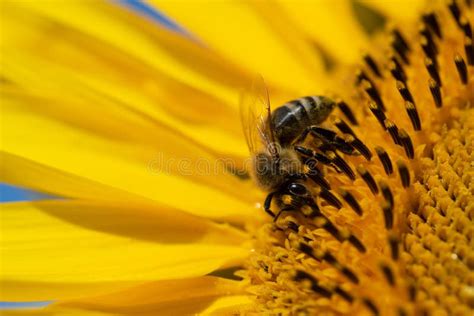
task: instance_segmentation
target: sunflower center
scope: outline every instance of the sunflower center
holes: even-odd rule
[[[315,203],[295,204],[292,195],[281,195],[273,209],[283,210],[276,221],[265,224],[255,232],[254,254],[250,257],[243,275],[249,281],[248,291],[256,297],[256,312],[276,314],[416,315],[426,313],[437,315],[469,315],[474,308],[474,219],[473,178],[474,110],[470,109],[474,101],[474,53],[471,22],[473,10],[465,3],[450,2],[446,8],[426,13],[421,17],[418,30],[411,28],[393,29],[389,37],[380,40],[391,48],[389,55],[374,51],[372,55],[365,55],[363,64],[354,76],[345,76],[340,81],[354,88],[338,91],[338,110],[323,126],[334,131],[357,151],[359,155],[346,155],[330,148],[322,148],[310,138],[303,145],[308,149],[302,157],[304,161],[323,156],[325,163],[319,163],[316,174],[313,166],[307,166],[308,178],[305,183]]]
[[[402,256],[402,264],[405,268],[407,276],[413,283],[417,292],[417,302],[427,309],[434,309],[439,305],[456,315],[461,315],[474,306],[474,201],[472,194],[474,187],[473,159],[474,139],[474,110],[470,109],[462,112],[459,120],[455,122],[451,129],[443,131],[441,140],[433,147],[433,158],[422,159],[422,165],[423,175],[419,182],[415,184],[415,189],[419,203],[417,210],[408,215],[408,221],[409,231],[405,234],[403,242],[405,251]]]

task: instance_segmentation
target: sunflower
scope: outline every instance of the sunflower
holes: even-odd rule
[[[452,1],[427,8],[417,2],[277,2],[171,2],[155,0],[151,3],[176,20],[165,20],[166,28],[117,4],[94,1],[3,1],[1,53],[2,181],[60,198],[1,204],[1,302],[54,301],[42,309],[3,311],[7,314],[58,315],[186,315],[190,314],[393,315],[470,315],[474,308],[474,258],[473,139],[474,59],[471,1]],[[262,209],[263,195],[244,171],[248,154],[241,130],[238,112],[238,91],[252,81],[254,70],[264,75],[274,105],[303,95],[324,94],[336,100],[337,108],[323,125],[356,152],[349,156],[332,149],[323,150],[312,140],[306,140],[302,158],[326,161],[305,182],[316,202],[282,214],[274,222]],[[383,12],[389,21],[386,32],[374,32],[382,17],[374,12]],[[148,16],[159,14],[143,2],[126,2],[127,6],[145,6]],[[363,27],[354,18],[354,11],[365,16]],[[291,204],[292,196],[281,196]]]

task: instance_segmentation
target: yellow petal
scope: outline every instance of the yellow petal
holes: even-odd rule
[[[143,201],[143,198],[99,183],[66,173],[61,171],[0,150],[0,181],[58,196],[99,201],[114,201],[118,200],[133,201]]]
[[[357,22],[352,11],[352,7],[351,0],[324,1],[323,0],[317,1],[301,0],[297,1],[281,0],[282,6],[290,15],[294,22],[302,28],[315,42],[340,63],[352,63],[360,59],[360,50],[367,46],[368,39]]]
[[[44,301],[69,299],[91,295],[108,293],[133,286],[141,282],[132,281],[132,282],[121,281],[113,282],[46,282],[5,280],[1,279],[0,292],[0,298],[2,301],[6,300],[16,302]],[[41,308],[28,308],[27,311],[32,313],[31,309],[38,310]],[[2,311],[0,314],[3,316]]]
[[[237,97],[235,91],[230,102],[190,85],[171,76],[133,55],[124,48],[61,23],[51,25],[51,20],[31,13],[27,10],[21,11],[10,9],[3,20],[2,53],[4,57],[2,61],[2,73],[4,77],[27,90],[50,95],[50,97],[65,97],[64,90],[68,92],[66,96],[71,99],[79,97],[87,99],[100,97],[122,103],[122,107],[126,106],[131,114],[146,116],[178,130],[197,142],[218,152],[228,152],[243,155],[246,149],[241,139],[240,121],[236,119],[237,115],[236,103]],[[45,42],[49,42],[47,50],[37,48]]]
[[[119,292],[96,297],[91,297],[70,301],[60,302],[50,309],[61,308],[76,308],[86,310],[98,311],[128,315],[189,315],[200,314],[205,310],[210,308],[215,309],[224,305],[224,302],[216,302],[222,297],[242,292],[237,281],[232,281],[219,278],[206,276],[206,277],[191,278],[182,280],[169,280],[149,283]]]
[[[200,315],[240,315],[245,314],[245,311],[249,309],[254,302],[250,296],[246,295],[234,295],[230,296],[223,296],[216,300],[209,306],[203,311],[202,311]]]
[[[420,14],[425,7],[428,2],[424,0],[402,0],[394,1],[372,0],[357,0],[390,18],[393,20],[400,22],[405,22],[409,20],[413,21],[419,18]]]
[[[58,50],[56,54],[37,54],[37,45],[46,39],[38,29],[51,29],[50,22],[34,23],[13,15],[8,28],[11,40],[6,40],[1,50],[7,58],[2,59],[2,75],[21,87],[2,86],[3,97],[14,98],[24,106],[28,112],[36,112],[101,135],[134,144],[135,150],[127,150],[128,155],[141,150],[135,145],[145,145],[149,147],[146,156],[147,164],[156,160],[154,156],[165,154],[160,159],[168,161],[176,158],[197,163],[213,172],[211,176],[202,172],[185,175],[187,177],[212,186],[245,200],[249,195],[241,193],[247,190],[235,190],[243,183],[223,168],[224,159],[231,160],[238,167],[243,165],[242,157],[236,159],[235,154],[244,155],[247,151],[241,137],[240,126],[231,128],[233,136],[203,121],[197,127],[169,117],[165,111],[157,111],[158,107],[140,91],[140,85],[134,90],[127,86],[130,82],[127,71],[137,67],[141,69],[139,74],[133,73],[132,77],[141,77],[144,65],[139,67],[124,56],[118,57],[118,50],[104,54],[101,48],[108,48],[92,38],[64,28],[55,31],[64,37],[46,52],[54,52]],[[171,93],[169,95],[197,97],[188,90],[179,91],[183,86],[170,79],[162,78],[163,89]],[[235,115],[221,123],[228,126],[230,121],[235,121],[235,125],[240,125]],[[171,173],[183,175],[176,167],[176,160]],[[177,99],[167,100],[175,105],[184,104]],[[200,112],[201,117],[213,118],[215,111],[207,116]],[[216,151],[227,151],[233,148],[233,154],[225,154]],[[125,67],[122,72],[118,71],[122,63],[131,67]],[[96,79],[97,73],[111,75]],[[110,83],[118,80],[118,87]],[[101,56],[102,62],[94,63]],[[214,120],[221,121],[217,114]],[[42,103],[41,108],[34,105]],[[79,47],[71,46],[73,42]]]
[[[120,315],[99,312],[69,309],[65,309],[55,308],[54,310],[50,308],[46,309],[42,308],[40,309],[18,309],[2,310],[1,315],[4,316],[66,316],[64,315],[71,316],[118,316]]]
[[[133,208],[111,205],[106,207],[89,202],[69,201],[50,201],[2,204],[1,219],[2,224],[1,243],[1,301],[34,300],[47,300],[89,294],[87,285],[91,285],[89,289],[103,292],[106,287],[122,287],[150,280],[162,280],[201,276],[229,264],[235,264],[247,255],[247,250],[238,246],[238,242],[241,238],[240,234],[227,227],[216,226],[182,214],[175,213],[184,220],[183,226],[169,219],[174,215],[164,213],[158,216],[144,206]],[[67,290],[61,291],[62,284]],[[57,293],[52,293],[54,289],[59,289]],[[78,288],[70,288],[77,284]]]
[[[138,143],[108,140],[91,133],[36,114],[22,108],[29,103],[33,103],[35,99],[3,95],[2,109],[3,126],[2,149],[6,152],[38,163],[61,172],[105,185],[145,199],[155,201],[206,217],[227,218],[234,215],[243,218],[254,214],[251,204],[244,203],[253,195],[240,189],[250,185],[225,171],[223,162],[200,151],[189,151],[185,141],[165,129],[161,129],[157,126],[154,131],[150,130],[159,141],[156,148],[142,146]],[[56,193],[46,178],[41,184],[46,192]],[[37,99],[35,103],[47,108],[50,101]],[[11,169],[10,176],[15,176],[15,169]],[[128,197],[117,196],[116,200]],[[8,169],[16,166],[4,166]],[[22,180],[17,178],[14,183]],[[112,132],[119,134],[120,130]]]
[[[273,30],[271,25],[246,1],[214,1],[210,0],[197,2],[187,1],[173,1],[151,0],[150,2],[178,23],[194,34],[206,44],[233,61],[244,66],[248,69],[261,73],[268,81],[272,81],[279,85],[295,91],[310,91],[318,88],[320,84],[324,84],[324,72],[321,61],[316,53],[311,61],[298,55],[298,49],[289,46],[287,40]],[[296,31],[288,28],[286,35],[299,35]]]
[[[234,97],[230,94],[229,86],[234,86],[247,80],[246,75],[238,68],[231,65],[218,55],[199,44],[163,28],[156,24],[140,17],[121,6],[113,3],[105,3],[96,1],[90,2],[75,0],[65,2],[49,0],[39,2],[33,1],[7,1],[2,9],[13,12],[19,10],[25,14],[31,12],[49,20],[52,27],[56,23],[63,24],[93,36],[111,45],[118,45],[129,54],[145,62],[150,66],[155,67],[176,78],[180,78],[185,82],[224,97]]]

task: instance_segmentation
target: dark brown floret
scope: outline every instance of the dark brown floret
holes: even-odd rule
[[[337,118],[334,123],[339,130],[343,133],[346,134],[350,134],[355,137],[356,137],[355,133],[354,132],[351,128],[344,120]]]
[[[394,200],[393,195],[387,183],[383,181],[379,181],[379,186],[381,190],[383,196],[388,203],[393,207],[394,203]]]
[[[465,62],[461,55],[457,54],[454,59],[458,73],[462,83],[465,85],[467,84],[468,80],[468,76],[467,67]]]
[[[431,78],[436,81],[439,86],[442,86],[442,84],[438,69],[437,65],[434,62],[431,58],[425,58],[425,65]]]
[[[382,263],[380,266],[380,267],[385,278],[390,285],[393,286],[395,285],[395,277],[393,272],[391,268],[387,265]]]
[[[398,162],[397,160],[397,165],[401,181],[403,187],[406,188],[410,186],[410,177],[409,170],[405,163],[401,160],[399,160]]]
[[[366,306],[375,316],[379,316],[380,314],[380,313],[377,307],[373,301],[371,299],[367,298],[363,298],[363,302]]]
[[[356,72],[356,84],[359,85],[363,84],[365,81],[371,84],[371,85],[375,85],[374,84],[373,82],[365,72],[364,70],[360,69],[359,68]]]
[[[383,167],[386,174],[389,175],[393,173],[393,168],[392,163],[388,154],[382,147],[377,146],[376,148],[375,146],[375,150],[381,162]]]
[[[348,240],[359,252],[364,253],[368,250],[366,248],[364,245],[356,236],[352,235],[350,235],[348,239]]]
[[[407,132],[403,129],[400,129],[399,132],[399,137],[401,144],[403,147],[408,158],[413,159],[414,157],[414,149],[413,144],[410,137]]]
[[[426,38],[429,42],[434,43],[433,35],[432,35],[431,31],[427,25],[424,24],[420,26],[419,32],[420,36],[422,36]]]
[[[401,75],[401,79],[399,79],[400,81],[405,82],[406,82],[407,78],[408,78],[406,73],[402,65],[399,61],[395,56],[391,56],[390,59],[390,63],[392,63],[394,64],[396,69]]]
[[[410,91],[406,85],[402,82],[401,81],[397,81],[396,84],[398,90],[404,101],[408,102],[415,103],[412,95]]]
[[[330,158],[332,163],[338,168],[346,174],[351,180],[355,180],[355,175],[353,171],[347,162],[340,156],[336,153],[335,152],[331,152],[326,155]]]
[[[415,131],[420,131],[421,129],[421,121],[418,112],[414,103],[407,101],[406,103],[405,101],[405,106],[407,113],[408,114],[413,127]]]
[[[339,295],[345,300],[350,303],[352,303],[354,299],[352,295],[351,295],[340,287],[338,286],[337,285],[334,289],[334,292]]]
[[[467,61],[470,66],[474,66],[474,47],[472,38],[466,37],[465,39],[464,46],[465,52],[467,59]]]
[[[448,4],[449,11],[450,11],[452,16],[456,22],[459,26],[461,25],[460,22],[461,12],[459,7],[456,1],[454,0],[450,0]]]
[[[369,102],[369,108],[374,115],[377,119],[383,128],[386,129],[384,122],[386,118],[385,114],[375,102]]]
[[[339,189],[339,193],[343,198],[356,213],[360,216],[362,216],[363,212],[359,204],[353,195],[349,192],[343,189]]]
[[[405,64],[409,64],[409,60],[407,55],[410,49],[406,41],[401,34],[397,29],[396,29],[392,31],[392,39],[391,46],[393,49],[395,51]]]
[[[372,57],[368,54],[365,54],[363,58],[366,63],[375,75],[380,78],[382,77],[381,74],[381,73],[376,63]]]
[[[347,103],[341,100],[340,99],[337,103],[337,105],[341,111],[351,123],[351,124],[356,125],[358,125],[357,119],[356,118],[349,106],[348,107]]]
[[[403,72],[400,69],[395,62],[391,61],[389,64],[389,68],[392,75],[397,81],[406,82],[406,77],[405,77]]]
[[[392,260],[397,261],[399,257],[399,241],[397,236],[393,234],[390,234],[388,239],[391,251],[391,256]]]
[[[316,227],[324,229],[336,239],[340,242],[348,241],[350,243],[360,252],[362,253],[366,252],[366,248],[358,238],[352,234],[346,235],[341,232],[328,218],[321,214],[314,218],[314,223]]]
[[[355,284],[359,284],[359,280],[355,273],[350,270],[350,269],[346,267],[341,265],[335,257],[327,251],[323,252],[320,251],[316,253],[312,247],[303,243],[299,243],[299,249],[304,253],[310,257],[316,260],[321,261],[325,261],[343,273],[349,280]]]
[[[436,59],[436,55],[437,53],[435,47],[432,42],[429,41],[425,36],[421,36],[420,41],[420,43],[424,53],[425,53],[426,57],[432,59],[435,64],[437,64]]]
[[[359,174],[366,183],[369,188],[373,194],[378,194],[379,191],[376,183],[373,177],[369,171],[364,167],[361,165],[357,167],[357,170]]]
[[[334,194],[329,191],[325,189],[323,189],[319,194],[320,197],[323,198],[326,202],[335,207],[339,210],[342,206],[342,204],[339,200]]]
[[[364,87],[364,89],[369,96],[375,103],[380,110],[382,111],[386,111],[385,106],[379,93],[377,89],[374,84],[366,80],[363,80],[362,83]]]
[[[295,277],[295,281],[303,281],[305,280],[310,281],[311,285],[311,290],[316,293],[324,297],[328,298],[332,296],[332,292],[322,287],[318,284],[318,280],[308,273],[305,272],[301,270],[297,270]]]
[[[429,26],[430,30],[432,30],[437,37],[441,39],[442,37],[441,29],[439,23],[435,14],[431,12],[432,13],[424,14],[422,17],[422,19],[427,26]]]
[[[429,80],[429,85],[432,96],[434,101],[437,108],[441,108],[442,106],[442,99],[440,87],[436,81],[431,78]]]
[[[392,229],[393,225],[393,216],[394,218],[393,209],[393,205],[386,201],[385,201],[383,202],[382,203],[382,209],[384,217],[385,227],[388,230]]]
[[[464,33],[464,35],[468,37],[468,38],[472,38],[473,36],[471,25],[469,21],[468,21],[466,17],[461,17],[460,24],[460,26]]]
[[[388,119],[386,119],[384,123],[385,126],[395,144],[401,144],[398,133],[398,128],[395,124],[395,123]]]
[[[323,188],[327,190],[330,190],[331,188],[329,183],[320,172],[316,172],[318,173],[310,173],[309,172],[308,177],[318,185]]]
[[[372,156],[372,154],[369,149],[361,140],[357,138],[353,138],[350,142],[351,146],[352,146],[362,154],[367,161],[370,161]]]

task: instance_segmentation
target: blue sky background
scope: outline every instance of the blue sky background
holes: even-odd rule
[[[120,0],[118,1],[111,1],[137,13],[170,29],[185,34],[190,34],[169,18],[142,1],[136,0]],[[28,190],[18,187],[10,185],[4,183],[0,183],[0,202],[26,201],[27,200],[37,200],[48,196]],[[22,303],[4,302],[0,302],[0,309],[25,308],[29,308],[40,307],[48,305],[51,302],[28,302]]]

